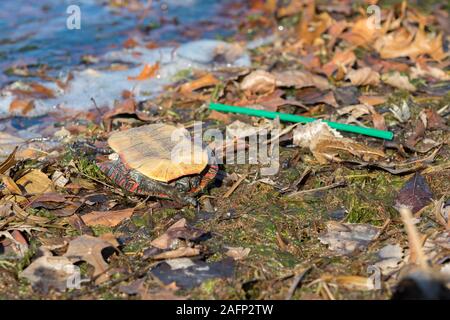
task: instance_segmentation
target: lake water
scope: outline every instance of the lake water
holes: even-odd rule
[[[86,0],[71,1],[67,0],[0,0],[0,88],[20,78],[10,72],[12,66],[26,66],[31,71],[36,70],[45,65],[50,75],[56,75],[60,72],[80,65],[84,55],[99,55],[121,46],[128,37],[136,36],[159,43],[165,41],[183,42],[195,38],[214,38],[230,35],[234,29],[232,21],[227,17],[225,8],[232,0],[181,0],[151,1],[151,9],[146,16],[142,18],[142,11],[132,12],[124,8],[118,9],[108,5],[108,1]],[[69,30],[66,26],[66,21],[69,15],[66,11],[69,5],[78,5],[81,10],[81,30]]]

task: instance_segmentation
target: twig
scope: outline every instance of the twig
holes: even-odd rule
[[[314,192],[327,190],[346,185],[346,183],[342,181],[341,182],[337,182],[330,185],[313,189],[299,191],[291,193],[286,196],[291,197],[297,197],[297,196],[309,193],[313,193]]]
[[[244,174],[232,185],[224,195],[223,198],[228,198],[237,188],[245,179],[247,176],[247,174]]]
[[[403,207],[399,209],[406,231],[408,235],[408,240],[412,251],[411,253],[415,252],[417,264],[425,271],[429,271],[429,266],[422,246],[422,242],[420,238],[420,235],[416,227],[413,222],[413,218],[411,210],[407,208]]]
[[[309,267],[307,268],[295,276],[291,285],[285,298],[285,300],[290,300],[294,294],[300,283],[303,279],[307,272],[308,273],[310,271],[311,267]]]

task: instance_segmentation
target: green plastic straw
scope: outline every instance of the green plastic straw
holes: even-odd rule
[[[260,110],[242,107],[226,105],[217,103],[210,103],[209,108],[210,110],[214,110],[222,112],[228,112],[272,119],[279,117],[281,121],[286,121],[296,123],[309,123],[318,120],[318,119],[283,113],[263,110]],[[363,127],[352,125],[322,120],[325,122],[331,127],[337,130],[355,133],[388,140],[393,140],[393,132],[371,128]]]

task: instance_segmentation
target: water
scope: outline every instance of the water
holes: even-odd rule
[[[12,66],[25,66],[31,71],[35,71],[45,66],[48,74],[54,76],[63,71],[80,65],[84,55],[99,55],[118,47],[122,47],[123,42],[130,37],[138,36],[148,41],[162,42],[167,41],[183,42],[193,38],[212,38],[230,35],[234,31],[233,23],[223,14],[224,5],[230,4],[232,0],[180,0],[152,1],[151,10],[144,18],[140,17],[143,11],[131,12],[123,8],[119,10],[108,5],[107,1],[93,0],[0,0],[0,87],[19,79],[11,70]],[[74,4],[81,8],[81,30],[70,30],[66,27],[67,7]]]

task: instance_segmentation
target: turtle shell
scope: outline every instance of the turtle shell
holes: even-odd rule
[[[207,150],[198,145],[193,144],[186,129],[164,124],[151,124],[115,133],[110,136],[108,140],[108,144],[115,152],[119,154],[121,161],[128,167],[137,171],[148,178],[166,183],[187,175],[199,174],[207,167],[209,158]]]

